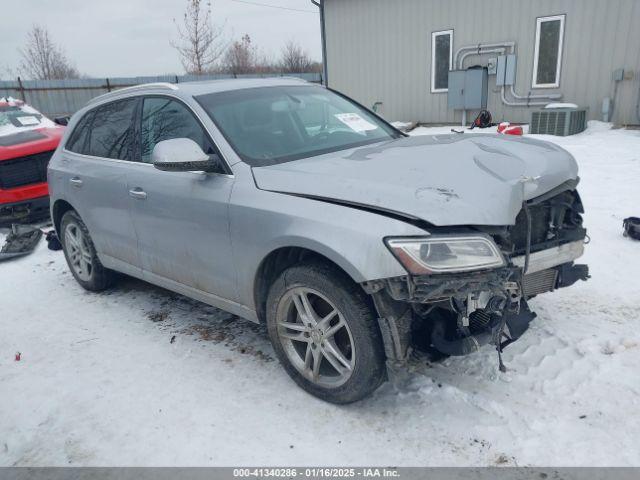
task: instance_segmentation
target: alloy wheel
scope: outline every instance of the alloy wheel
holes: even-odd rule
[[[92,259],[92,255],[87,238],[78,225],[74,223],[67,224],[64,234],[65,244],[68,259],[71,267],[80,279],[84,281],[90,281],[93,269]]]
[[[342,314],[332,302],[318,291],[305,287],[297,287],[288,291],[283,297],[278,307],[277,320],[277,334],[288,358],[294,367],[309,381],[322,386],[337,387],[343,384],[350,378],[355,366],[355,354],[352,334]]]

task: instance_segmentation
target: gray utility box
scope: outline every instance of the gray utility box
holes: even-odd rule
[[[497,58],[496,75],[496,86],[506,86],[515,85],[516,80],[517,58],[513,53],[509,55],[502,55]]]
[[[544,134],[562,136],[567,136],[576,134],[585,130],[587,113],[585,108],[554,108],[550,109],[544,109],[532,112],[529,133],[534,134]]]
[[[487,105],[488,83],[488,73],[486,68],[481,68],[477,69],[471,69],[450,71],[448,77],[448,108],[458,110],[474,110],[485,109]]]

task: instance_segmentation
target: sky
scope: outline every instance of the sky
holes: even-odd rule
[[[34,23],[47,27],[55,42],[63,47],[68,57],[82,73],[92,77],[153,75],[183,73],[179,57],[169,42],[177,39],[173,18],[180,21],[188,0],[18,0],[11,3],[12,9],[3,8],[3,19],[0,31],[0,77],[5,79],[15,72],[20,60],[18,49],[24,42],[27,32]],[[211,0],[213,22],[226,24],[226,32],[229,38],[239,38],[246,33],[250,35],[254,44],[266,55],[276,59],[284,43],[291,39],[297,41],[316,61],[322,58],[318,9],[308,0]],[[10,0],[1,0],[1,5]]]

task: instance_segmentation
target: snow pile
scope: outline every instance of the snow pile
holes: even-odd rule
[[[81,290],[69,273],[61,252],[47,251],[44,241],[32,256],[0,265],[2,309],[0,316],[0,465],[225,465],[286,464],[309,465],[640,465],[640,456],[640,396],[640,320],[638,315],[640,243],[622,236],[622,218],[640,213],[640,131],[611,130],[609,125],[591,122],[587,131],[571,137],[541,137],[567,148],[579,161],[582,179],[580,189],[587,213],[584,218],[591,240],[583,260],[591,266],[592,280],[532,300],[538,316],[527,333],[504,353],[508,373],[498,373],[496,352],[488,347],[476,354],[435,364],[413,359],[410,386],[398,392],[388,383],[371,398],[346,408],[326,404],[300,391],[279,367],[262,329],[218,310],[135,280],[125,280],[107,294],[92,294]],[[416,129],[419,134],[449,133],[450,127]],[[21,361],[13,360],[19,350]]]
[[[392,127],[393,126],[397,129],[403,132],[407,132],[411,131],[416,128],[417,124],[416,122],[406,122],[394,121],[396,122],[391,122]]]
[[[577,109],[578,105],[574,103],[558,102],[554,103],[550,103],[544,106],[544,109]]]

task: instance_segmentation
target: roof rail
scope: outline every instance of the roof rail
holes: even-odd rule
[[[166,82],[157,82],[153,83],[148,83],[137,85],[132,86],[119,89],[100,95],[91,99],[87,104],[92,104],[97,102],[123,93],[134,92],[140,90],[151,88],[160,89],[174,90],[178,90],[178,86],[174,84]]]

